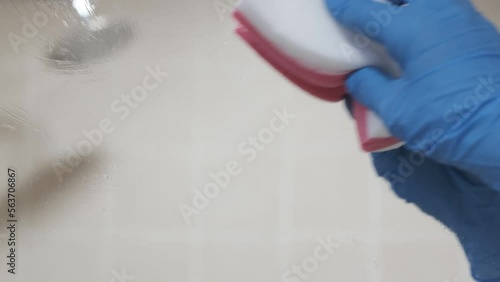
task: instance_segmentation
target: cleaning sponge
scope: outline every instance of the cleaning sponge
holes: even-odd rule
[[[322,0],[242,0],[234,13],[234,17],[240,24],[237,33],[256,51],[275,68],[291,81],[304,90],[319,98],[330,101],[341,101],[346,93],[344,82],[350,72],[368,66],[377,66],[392,75],[397,76],[399,72],[397,65],[386,52],[383,47],[361,35],[345,29],[336,22],[328,12]],[[354,112],[363,149],[367,151],[377,151],[390,149],[401,142],[392,137],[378,116],[356,102]]]

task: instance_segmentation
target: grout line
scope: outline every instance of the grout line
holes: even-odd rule
[[[367,177],[368,181],[366,186],[368,190],[369,231],[373,233],[373,243],[369,244],[368,258],[367,265],[368,281],[373,282],[382,282],[383,276],[383,269],[380,263],[381,258],[380,257],[382,249],[382,231],[381,227],[383,214],[382,207],[382,193],[379,185],[372,185],[371,180],[374,178]]]
[[[109,232],[108,229],[112,230],[113,234],[120,234],[120,238],[127,239],[135,239],[139,238],[152,243],[188,243],[201,244],[205,242],[218,243],[260,243],[268,239],[268,231],[245,230],[241,229],[233,230],[229,229],[223,230],[216,230],[204,229],[200,227],[188,229],[172,229],[166,228],[139,228],[135,230],[128,228],[106,228],[102,232]],[[425,244],[438,243],[441,245],[457,245],[456,240],[450,240],[451,235],[440,232],[419,233],[411,232],[398,232],[386,233],[380,240],[376,239],[377,234],[372,232],[358,232],[322,229],[322,230],[281,229],[280,234],[294,234],[292,238],[286,238],[288,243],[303,242],[314,242],[319,237],[329,235],[334,239],[340,243],[347,244],[374,244],[378,242],[382,244],[388,243],[398,245],[412,243],[421,243]],[[75,238],[76,242],[80,238],[85,241],[87,235],[93,233],[93,230],[85,230],[74,228],[64,228],[60,229],[50,229],[67,237]],[[37,227],[29,230],[36,233]],[[283,237],[279,238],[284,242]],[[352,238],[355,234],[355,240]]]
[[[203,230],[200,229],[189,232],[187,236],[188,240],[189,258],[190,263],[188,264],[189,270],[187,271],[188,275],[188,281],[195,282],[200,282],[204,281],[204,272],[203,249],[203,244],[205,241],[204,237]]]
[[[204,282],[204,275],[203,246],[204,238],[203,219],[199,218],[197,224],[198,228],[186,230],[183,234],[178,234],[177,237],[182,237],[187,238],[189,262],[188,281],[193,282]],[[192,167],[191,166],[192,175],[191,187],[196,187],[196,183],[200,183],[203,178],[202,160],[204,155],[204,144],[202,140],[204,140],[202,119],[194,117],[191,121],[191,131],[192,153],[191,157]]]

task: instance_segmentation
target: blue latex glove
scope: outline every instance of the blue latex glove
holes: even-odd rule
[[[500,281],[500,193],[486,186],[473,175],[450,166],[439,163],[430,159],[419,159],[424,163],[417,167],[411,168],[412,152],[403,147],[386,153],[377,153],[372,156],[378,174],[390,181],[396,194],[410,203],[414,203],[423,211],[440,221],[456,234],[463,247],[471,266],[472,276],[478,281]],[[399,170],[403,170],[405,178],[402,182],[394,176],[403,177]],[[411,173],[411,176],[405,176]]]
[[[473,275],[477,281],[500,281],[500,36],[494,26],[481,16],[467,0],[414,0],[403,6],[367,0],[327,0],[328,6],[337,20],[346,26],[362,32],[385,45],[389,52],[400,64],[404,74],[401,78],[392,78],[376,69],[368,68],[356,72],[348,79],[347,87],[355,99],[376,112],[384,121],[393,135],[407,142],[405,148],[384,153],[374,154],[374,163],[378,173],[390,181],[395,192],[401,197],[414,204],[446,225],[458,235],[471,265]]]

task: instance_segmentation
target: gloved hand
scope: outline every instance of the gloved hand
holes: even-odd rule
[[[477,12],[468,0],[410,0],[399,8],[394,4],[368,0],[326,0],[329,8],[336,19],[346,26],[364,34],[383,44],[389,52],[401,65],[403,76],[399,78],[390,77],[375,68],[366,68],[351,75],[346,84],[353,98],[378,113],[393,135],[407,142],[404,148],[374,155],[374,162],[378,173],[390,181],[395,192],[401,197],[414,204],[446,225],[458,235],[471,265],[473,276],[479,281],[500,281],[500,38],[497,29]]]
[[[488,187],[473,175],[450,166],[439,163],[427,158],[422,158],[404,147],[399,149],[383,153],[373,153],[373,161],[378,174],[390,181],[393,189],[397,195],[408,202],[416,205],[424,212],[434,217],[445,225],[456,234],[466,254],[471,266],[472,276],[478,281],[500,281],[500,192]],[[411,164],[416,162],[421,163],[418,167]]]

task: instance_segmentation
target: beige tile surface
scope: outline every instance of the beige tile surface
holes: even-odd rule
[[[266,65],[232,33],[234,25],[227,14],[218,14],[214,4],[225,1],[195,0],[99,1],[95,3],[99,21],[82,24],[70,1],[57,1],[62,7],[16,54],[7,40],[0,40],[0,82],[3,90],[0,99],[0,170],[15,166],[19,172],[18,207],[18,274],[14,276],[6,273],[6,191],[0,190],[0,281],[32,282],[145,281],[206,282],[237,281],[279,281],[286,270],[312,257],[319,240],[331,236],[340,245],[307,281],[461,281],[471,281],[465,259],[453,236],[433,220],[396,198],[382,180],[376,178],[367,156],[359,151],[353,124],[342,106],[322,102],[305,95]],[[224,170],[232,160],[239,164],[242,173],[231,178],[229,185],[187,224],[178,207],[192,200],[194,188],[201,189],[211,181],[210,173]],[[58,178],[52,166],[65,162],[68,146],[74,148],[86,138],[82,131],[96,129],[104,118],[109,118],[116,127],[79,165]],[[116,100],[142,83],[147,74],[146,67],[157,67],[170,74],[123,120],[110,108]],[[274,111],[284,109],[296,116],[288,126],[250,160],[238,152],[239,146],[268,126]],[[0,1],[0,33],[3,39],[10,32],[21,32],[23,17],[31,19],[45,1],[6,1]],[[493,0],[480,0],[479,6],[500,24],[500,4]],[[54,44],[65,44],[86,56],[50,49]],[[77,63],[58,65],[46,58],[57,55]],[[83,35],[108,27],[105,37]],[[105,41],[109,37],[118,38],[119,44]],[[88,42],[96,42],[97,50],[89,48]],[[7,181],[2,171],[0,183]],[[235,1],[226,1],[227,8]]]

